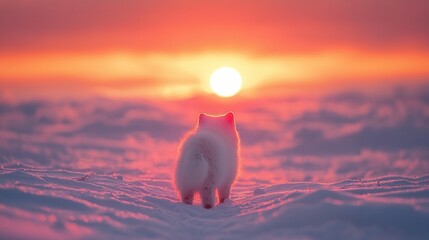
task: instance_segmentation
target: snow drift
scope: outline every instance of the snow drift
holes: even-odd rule
[[[180,203],[169,178],[156,178],[150,175],[138,178],[130,176],[84,173],[61,170],[38,169],[21,166],[2,167],[0,174],[0,235],[2,239],[28,238],[35,239],[143,239],[147,238],[156,239],[302,239],[427,239],[429,235],[429,175],[414,178],[395,176],[390,176],[367,180],[346,180],[330,184],[306,182],[277,184],[264,184],[248,181],[239,181],[232,190],[232,200],[208,210],[195,205],[191,206]]]

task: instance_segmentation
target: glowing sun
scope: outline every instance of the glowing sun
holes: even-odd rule
[[[210,78],[210,86],[213,92],[222,97],[230,97],[238,93],[241,89],[242,84],[242,80],[241,76],[238,71],[232,68],[228,67],[221,67],[213,72]]]

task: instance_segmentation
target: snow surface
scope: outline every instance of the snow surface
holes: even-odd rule
[[[429,239],[429,87],[425,85],[415,89],[400,86],[373,92],[345,91],[340,90],[318,96],[305,93],[301,96],[268,97],[255,99],[239,98],[231,102],[205,96],[179,100],[93,98],[77,100],[19,100],[0,94],[0,239],[252,239]],[[234,110],[241,139],[241,158],[240,177],[232,190],[232,200],[209,210],[180,203],[170,181],[180,140],[195,123],[200,112],[221,113]]]
[[[204,209],[198,205],[185,205],[179,202],[170,179],[149,174],[139,177],[120,175],[107,175],[26,167],[21,165],[0,168],[0,235],[2,239],[152,239],[350,239],[429,239],[429,175],[414,178],[397,176],[389,176],[368,180],[346,180],[334,183],[294,182],[279,184],[253,182],[249,180],[239,180],[233,188],[231,200],[212,209]]]

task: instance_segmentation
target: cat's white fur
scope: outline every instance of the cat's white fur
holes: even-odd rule
[[[230,197],[230,193],[231,187],[237,175],[239,154],[239,136],[236,130],[235,123],[234,114],[231,112],[221,116],[211,116],[204,114],[200,114],[198,124],[195,129],[186,136],[180,145],[178,158],[175,175],[175,184],[182,201],[187,204],[193,204],[194,193],[199,193],[202,201],[203,207],[210,208],[214,206],[215,202],[215,191],[218,191],[219,202],[223,202]]]

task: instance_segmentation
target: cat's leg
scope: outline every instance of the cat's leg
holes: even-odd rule
[[[200,193],[202,202],[204,208],[209,209],[213,207],[214,207],[215,199],[215,190],[212,182],[211,184],[206,184]]]
[[[189,192],[181,192],[181,199],[183,203],[187,204],[192,205],[194,197],[194,192],[187,191]]]
[[[219,202],[223,204],[226,199],[229,199],[230,195],[231,184],[227,184],[223,186],[218,189]]]

